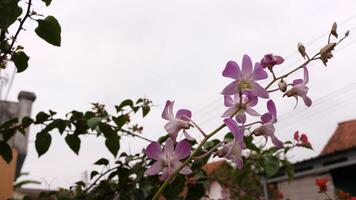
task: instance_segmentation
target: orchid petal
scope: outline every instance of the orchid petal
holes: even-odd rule
[[[187,126],[187,122],[179,119],[175,119],[167,123],[164,127],[167,132],[171,134],[174,134],[179,132],[179,131]]]
[[[305,96],[302,97],[304,102],[306,106],[310,107],[312,105],[312,101],[309,97],[305,95]]]
[[[225,118],[231,118],[233,115],[237,110],[237,108],[233,107],[228,108],[223,114],[222,117]]]
[[[270,114],[271,112],[271,115],[275,117],[277,116],[277,112],[275,104],[273,101],[274,100],[269,100],[267,103],[267,108],[269,112]]]
[[[185,158],[189,156],[191,151],[191,146],[187,140],[183,140],[179,142],[178,142],[176,146],[175,153],[175,159],[180,160]]]
[[[184,166],[180,171],[179,173],[184,175],[191,174],[192,172],[192,171],[188,166]],[[183,166],[183,163],[177,160],[175,160],[172,164],[173,166],[171,167],[175,170],[178,169],[182,164]]]
[[[239,80],[241,76],[241,73],[239,65],[234,61],[229,61],[226,65],[226,66],[222,74],[224,77],[228,77],[236,80]]]
[[[160,161],[159,161],[155,163],[146,170],[144,174],[148,176],[156,175],[157,174],[161,171],[163,167],[163,163]]]
[[[276,64],[278,65],[283,63],[284,62],[284,58],[280,56],[276,56],[278,55],[274,56]]]
[[[162,172],[161,179],[162,180],[164,181],[167,180],[170,175],[171,172],[169,172],[168,168],[164,168]]]
[[[253,72],[253,77],[252,75],[253,80],[262,80],[267,78],[268,76],[267,72],[264,70],[260,63],[255,63],[254,69]]]
[[[236,103],[234,99],[230,96],[224,96],[224,105],[227,107],[231,107],[235,105]]]
[[[293,86],[300,84],[302,84],[303,83],[303,79],[296,79],[292,82]]]
[[[178,110],[176,114],[176,118],[181,119],[186,121],[186,119],[182,116],[184,116],[190,119],[192,116],[192,114],[190,110],[185,109],[182,109]]]
[[[241,112],[238,112],[235,116],[236,121],[241,124],[245,124],[246,120],[246,115],[244,111],[239,111]]]
[[[237,86],[238,81],[237,83],[237,81],[233,81],[233,82],[226,86],[221,93],[221,94],[226,95],[233,95],[239,92]]]
[[[172,120],[174,117],[173,113],[173,109],[174,101],[171,101],[167,100],[165,106],[165,107],[162,113],[162,118],[168,120]]]
[[[237,141],[241,141],[243,138],[243,134],[244,134],[242,130],[238,127],[237,122],[230,118],[228,118],[224,120],[224,122],[229,129],[236,139]]]
[[[172,139],[170,138],[169,137],[166,141],[163,151],[164,155],[173,155],[174,153],[174,144]]]
[[[256,111],[253,109],[249,107],[246,107],[245,109],[246,113],[247,113],[253,116],[260,116],[260,114]]]
[[[251,75],[252,73],[252,63],[251,59],[248,55],[244,55],[242,61],[242,75],[243,77],[247,77]]]
[[[149,144],[146,149],[146,154],[148,158],[158,161],[159,160],[161,160],[162,151],[161,149],[161,145],[157,142],[153,142]]]
[[[267,123],[271,121],[273,117],[272,116],[270,113],[266,113],[262,115],[261,118],[260,118],[263,124]]]
[[[283,142],[279,140],[276,136],[271,136],[271,140],[274,145],[279,148],[282,148],[284,144]]]
[[[195,138],[191,136],[188,132],[183,129],[183,133],[186,139],[191,140],[189,141],[194,141],[195,139]]]
[[[267,91],[257,83],[256,82],[252,82],[252,87],[251,91],[253,94],[262,98],[267,98],[265,99],[269,98],[269,95]]]

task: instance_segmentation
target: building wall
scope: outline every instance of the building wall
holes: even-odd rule
[[[16,168],[17,154],[16,150],[13,149],[13,158],[9,165],[0,157],[0,200],[4,200],[12,197],[13,191],[13,183],[14,181]]]
[[[334,188],[330,174],[324,174],[326,175],[317,176],[313,176],[303,177],[296,179],[295,179],[289,183],[286,181],[278,183],[278,188],[282,193],[286,199],[288,198],[291,200],[322,200],[326,199],[324,194],[319,194],[318,191],[318,187],[315,183],[315,179],[319,178],[323,178],[327,177],[330,180],[327,185],[328,189],[328,193],[327,194],[331,197],[335,196],[334,195]]]

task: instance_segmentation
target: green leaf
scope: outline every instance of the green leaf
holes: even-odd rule
[[[55,46],[60,46],[61,44],[61,28],[58,22],[55,17],[51,16],[49,16],[44,19],[45,20],[37,20],[38,22],[38,26],[35,30],[36,34],[47,42]]]
[[[102,131],[106,140],[105,139],[105,144],[109,151],[116,157],[120,147],[120,138],[117,132],[114,131],[109,125],[105,124],[99,124],[100,131]]]
[[[278,171],[280,167],[280,160],[277,158],[271,155],[270,155],[266,154],[268,155],[263,156],[262,166],[267,176],[270,177],[276,174]]]
[[[144,118],[149,112],[150,110],[150,107],[148,106],[143,106],[142,108],[142,112]]]
[[[90,175],[90,179],[93,179],[96,175],[100,174],[96,171],[92,171]]]
[[[31,118],[27,116],[26,115],[23,119],[22,117],[22,125],[25,129],[26,128],[32,124],[33,122],[34,124],[34,120]]]
[[[131,99],[127,99],[123,101],[122,101],[120,105],[119,106],[115,106],[117,112],[122,111],[124,107],[129,106],[130,106],[132,110],[134,108],[133,101]]]
[[[29,57],[22,51],[18,51],[18,52],[13,53],[11,59],[14,63],[17,69],[17,73],[20,73],[26,70],[28,66]]]
[[[45,6],[49,6],[51,4],[52,0],[41,0],[47,5]]]
[[[120,148],[120,138],[118,135],[117,137],[109,138],[111,139],[106,139],[105,144],[108,149],[114,156],[115,157],[117,157],[118,152]]]
[[[88,127],[92,129],[93,130],[95,129],[104,118],[100,117],[93,117],[91,118],[90,118],[87,122]]]
[[[52,139],[51,135],[47,132],[39,132],[36,136],[35,144],[36,150],[38,154],[39,157],[46,153],[48,150],[50,146]]]
[[[118,129],[121,129],[123,125],[127,122],[126,119],[127,118],[123,115],[122,115],[118,117],[112,117],[112,119],[117,126]]]
[[[2,141],[0,141],[0,154],[3,159],[8,163],[10,163],[13,157],[12,156],[12,152],[11,148],[6,142]]]
[[[36,117],[36,122],[34,123],[39,124],[40,124],[44,122],[49,119],[50,115],[49,115],[44,112],[41,112],[37,114]]]
[[[78,155],[80,148],[81,141],[80,138],[76,135],[67,135],[65,138],[65,140],[68,145],[72,150],[74,152]]]
[[[5,30],[7,30],[9,26],[16,22],[17,18],[22,14],[22,8],[18,5],[19,1],[20,0],[1,0],[0,3],[0,29]]]
[[[107,160],[108,159],[102,158],[98,160],[93,164],[98,165],[103,165],[107,166],[109,163],[109,161]]]

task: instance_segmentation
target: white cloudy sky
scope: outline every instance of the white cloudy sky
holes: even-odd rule
[[[240,62],[243,54],[248,54],[257,62],[265,53],[275,53],[283,56],[287,59],[284,65],[278,67],[281,74],[302,61],[296,50],[296,43],[302,41],[310,52],[317,51],[326,40],[331,24],[335,21],[339,22],[339,28],[341,35],[348,29],[354,29],[356,25],[356,2],[351,0],[340,1],[324,0],[313,1],[305,0],[296,1],[278,0],[273,1],[211,0],[132,0],[128,1],[116,0],[95,1],[91,0],[53,0],[52,7],[45,9],[38,0],[35,5],[41,13],[56,15],[62,26],[62,47],[58,48],[50,46],[36,37],[32,31],[25,32],[19,38],[31,57],[29,70],[16,76],[9,100],[14,100],[21,89],[35,92],[38,97],[34,105],[34,113],[43,110],[53,109],[62,115],[74,109],[85,110],[89,108],[91,102],[101,102],[111,107],[126,98],[149,97],[156,104],[148,118],[140,122],[145,126],[144,135],[149,138],[156,139],[162,134],[164,122],[159,116],[166,99],[176,100],[176,107],[185,107],[193,110],[193,117],[206,131],[210,130],[221,123],[220,115],[224,110],[219,92],[229,81],[221,77],[221,73],[227,61],[233,59]],[[355,83],[356,64],[355,57],[356,48],[354,35],[352,30],[351,35],[337,50],[334,58],[326,69],[321,63],[311,65],[310,95],[314,101],[314,105],[308,109],[301,103],[293,112],[294,100],[276,97],[280,115],[277,132],[278,136],[285,140],[291,138],[294,131],[299,130],[307,132],[316,151],[297,150],[291,156],[293,160],[306,159],[319,153],[336,127],[338,122],[356,118],[356,106],[353,100],[356,96]],[[95,138],[83,138],[82,147],[79,157],[73,154],[66,146],[61,137],[54,133],[54,142],[47,154],[40,158],[36,154],[33,141],[36,129],[32,129],[31,141],[28,156],[23,170],[29,172],[31,178],[47,181],[52,189],[58,186],[67,186],[80,178],[85,170],[92,168],[92,163],[102,155],[111,157],[104,147],[103,141]],[[121,150],[135,152],[144,147],[147,143],[130,139],[123,143]],[[36,23],[29,23],[26,28],[31,30]]]

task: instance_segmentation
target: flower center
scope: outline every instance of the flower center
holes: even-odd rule
[[[247,90],[251,89],[251,85],[250,82],[244,79],[242,79],[238,84],[238,88],[241,90]]]

